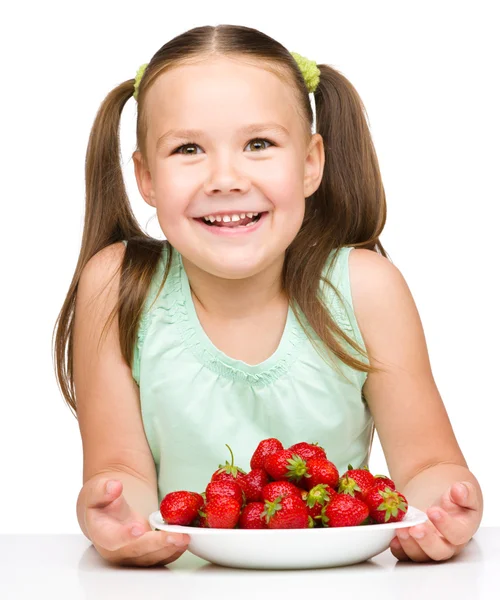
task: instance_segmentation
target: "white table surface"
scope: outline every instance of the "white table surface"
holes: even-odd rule
[[[481,599],[496,600],[500,599],[500,527],[486,527],[480,529],[459,556],[442,563],[399,563],[388,550],[366,562],[346,567],[297,571],[264,571],[233,569],[210,564],[187,551],[171,565],[149,568],[113,566],[102,559],[93,546],[83,535],[0,535],[0,600],[81,600],[158,600],[195,598],[200,600],[228,598],[240,600],[262,598],[310,599],[322,597],[326,600],[341,598],[400,598],[404,600],[477,600]]]

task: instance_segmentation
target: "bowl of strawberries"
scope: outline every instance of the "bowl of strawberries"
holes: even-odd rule
[[[344,473],[340,474],[335,464],[327,458],[325,450],[316,443],[300,442],[287,448],[276,438],[261,440],[252,456],[248,473],[235,464],[231,447],[231,464],[219,465],[203,492],[180,490],[167,493],[160,504],[160,509],[149,516],[150,528],[188,534],[190,538],[188,550],[200,558],[222,566],[255,569],[304,569],[343,566],[366,561],[387,549],[398,528],[415,526],[428,520],[425,513],[410,505],[389,477],[371,474],[368,467],[354,468],[350,464]]]

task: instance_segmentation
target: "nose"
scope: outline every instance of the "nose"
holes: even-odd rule
[[[207,195],[226,194],[238,191],[243,193],[249,190],[250,184],[249,178],[242,173],[241,170],[237,169],[234,164],[234,158],[228,157],[215,159],[209,177],[204,186],[204,190]]]

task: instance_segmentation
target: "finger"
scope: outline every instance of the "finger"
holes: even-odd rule
[[[124,558],[120,564],[126,566],[131,565],[144,567],[163,566],[173,562],[179,558],[187,549],[187,545],[180,547],[169,544],[162,548],[153,552],[148,553],[136,558]]]
[[[102,513],[94,512],[87,515],[87,528],[93,543],[98,545],[105,550],[113,552],[127,545],[137,541],[138,537],[144,535],[151,530],[149,526],[136,520],[127,523],[123,523]]]
[[[165,560],[175,552],[184,552],[189,542],[189,537],[182,534],[173,534],[160,531],[149,531],[109,556],[110,559],[121,564],[140,564],[146,566],[146,563],[150,565],[155,564],[154,560]]]
[[[118,480],[109,479],[104,477],[92,483],[89,489],[87,499],[87,508],[104,508],[107,506],[121,494],[124,485]]]
[[[473,526],[467,514],[461,515],[451,515],[446,511],[437,506],[433,506],[427,510],[427,514],[430,520],[435,527],[442,535],[449,542],[455,546],[458,546],[467,543],[471,537],[471,533]]]
[[[409,529],[410,538],[414,540],[418,547],[413,549],[420,562],[422,561],[421,557],[426,557],[434,561],[442,561],[451,558],[456,552],[456,547],[439,534],[438,530],[420,525]]]
[[[416,562],[426,562],[430,560],[428,555],[423,551],[416,539],[409,535],[408,530],[398,530],[397,534],[401,545],[402,550],[408,558],[408,560]]]
[[[396,535],[396,537],[391,541],[390,547],[391,553],[400,561],[407,561],[410,559],[409,558],[406,554],[402,548],[401,542],[399,540]]]
[[[456,504],[461,507],[473,510],[478,510],[479,506],[479,501],[476,488],[469,482],[457,482],[452,485],[450,491],[450,499]]]

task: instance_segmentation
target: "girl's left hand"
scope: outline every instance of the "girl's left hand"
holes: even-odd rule
[[[392,554],[399,560],[420,562],[433,561],[444,561],[459,553],[466,545],[477,530],[480,524],[479,501],[475,487],[470,482],[465,482],[466,490],[461,483],[454,483],[447,492],[443,494],[438,504],[431,506],[426,512],[429,520],[423,524],[408,528],[397,530],[390,546]]]

